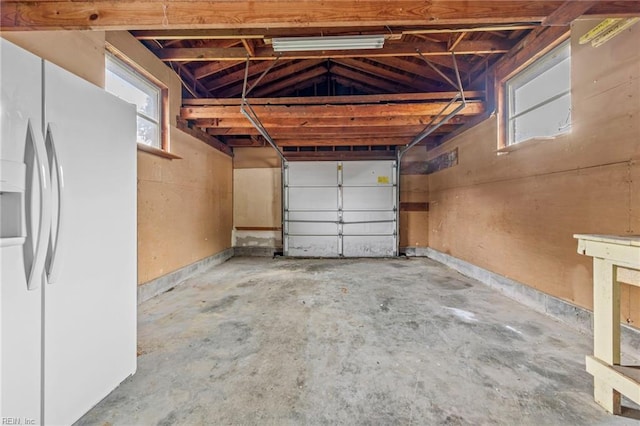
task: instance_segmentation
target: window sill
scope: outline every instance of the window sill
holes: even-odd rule
[[[536,137],[529,139],[525,140],[521,142],[504,147],[497,150],[499,154],[511,152],[530,147],[537,146],[544,143],[558,139],[561,135],[545,137]]]
[[[182,157],[176,155],[166,151],[157,148],[142,144],[138,143],[137,145],[137,149],[141,151],[147,152],[164,158],[171,159],[182,159]]]

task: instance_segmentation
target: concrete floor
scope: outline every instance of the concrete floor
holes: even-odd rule
[[[426,259],[328,260],[303,260],[236,257],[139,306],[139,346],[138,371],[80,420],[79,424],[103,425],[238,424],[283,425],[311,424],[562,425],[638,424],[635,420],[607,415],[591,397],[591,377],[584,370],[584,355],[591,352],[590,337],[577,332],[435,262]],[[637,411],[627,409],[627,415],[637,415]]]

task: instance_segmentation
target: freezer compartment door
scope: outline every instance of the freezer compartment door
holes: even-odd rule
[[[1,236],[0,253],[0,419],[20,418],[24,422],[28,419],[40,424],[41,392],[41,289],[28,290],[27,278],[31,270],[34,254],[34,244],[30,242],[37,235],[40,215],[38,177],[33,160],[26,164],[27,144],[31,131],[34,137],[41,136],[42,108],[42,63],[41,59],[0,38],[0,168],[0,193]],[[41,287],[42,270],[35,278],[36,287]],[[34,214],[27,216],[27,202]],[[33,145],[28,148],[33,154]]]
[[[62,259],[55,281],[45,285],[44,325],[45,339],[44,362],[44,423],[49,424],[71,424],[109,393],[136,369],[136,119],[135,108],[50,63],[45,63],[45,123],[49,130],[48,143],[55,148],[55,168],[64,179],[63,185],[54,184],[54,231],[66,233],[51,239],[49,260]]]

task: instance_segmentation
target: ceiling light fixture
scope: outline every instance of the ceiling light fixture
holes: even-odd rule
[[[272,39],[272,45],[275,52],[310,51],[339,50],[379,49],[383,47],[385,39],[385,35],[354,35],[350,36],[305,37],[284,37]]]

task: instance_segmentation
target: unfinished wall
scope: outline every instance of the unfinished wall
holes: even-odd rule
[[[429,244],[432,248],[462,259],[583,307],[592,309],[592,259],[576,254],[577,242],[572,236],[576,233],[631,234],[640,232],[640,166],[636,163],[640,157],[640,44],[640,24],[598,48],[578,44],[577,39],[599,21],[579,21],[572,27],[572,103],[573,129],[571,134],[549,141],[532,141],[519,145],[507,154],[497,154],[497,126],[495,116],[434,151],[432,157],[455,147],[459,148],[459,165],[429,176],[430,196]],[[636,326],[640,325],[640,289],[624,285],[622,295],[622,320]]]
[[[138,274],[140,284],[222,251],[230,247],[232,223],[232,158],[206,145],[202,142],[172,127],[171,131],[172,151],[183,158],[179,160],[169,160],[142,151],[138,152]]]
[[[189,135],[175,128],[175,119],[181,104],[181,84],[176,74],[162,63],[127,32],[79,31],[59,31],[55,32],[33,32],[3,33],[3,37],[72,72],[100,86],[104,86],[105,50],[105,40],[168,86],[169,90],[171,151],[183,159],[171,160],[138,150],[138,282],[142,284],[231,247],[232,211],[232,159]]]
[[[400,195],[401,209],[399,217],[400,225],[400,237],[399,244],[401,251],[410,248],[429,247],[429,210],[415,209],[409,206],[429,202],[429,176],[424,174],[408,175],[402,174],[400,181]],[[414,147],[403,156],[402,163],[417,162],[424,162],[428,158],[425,146],[419,145]]]
[[[236,148],[233,165],[234,202],[233,219],[234,232],[233,245],[237,247],[282,248],[281,211],[281,165],[279,157],[272,147],[264,148]]]

